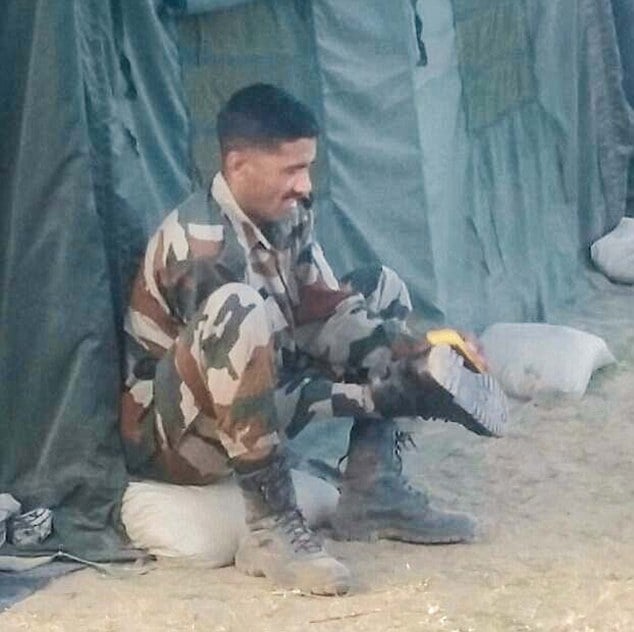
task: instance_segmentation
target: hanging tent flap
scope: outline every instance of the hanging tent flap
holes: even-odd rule
[[[440,311],[449,323],[478,330],[496,320],[545,320],[563,304],[573,303],[584,291],[584,272],[590,243],[615,225],[624,212],[627,166],[634,142],[632,119],[621,85],[619,52],[609,0],[573,3],[443,0],[389,4],[381,2],[347,2],[344,7],[334,0],[316,0],[313,5],[330,171],[332,211],[328,218],[337,253],[355,252],[360,259],[375,257],[398,270],[410,285],[417,307],[429,316]]]
[[[0,353],[0,489],[18,497],[25,510],[42,505],[53,509],[54,536],[43,544],[44,550],[64,549],[91,560],[128,556],[116,531],[120,501],[127,479],[117,428],[120,381],[119,328],[130,276],[147,239],[164,210],[186,194],[190,183],[186,174],[187,126],[179,91],[177,54],[151,3],[107,3],[89,0],[57,2],[15,0],[4,6],[0,42],[3,71],[0,75],[2,130],[0,137],[1,272]],[[135,38],[135,49],[125,43]]]

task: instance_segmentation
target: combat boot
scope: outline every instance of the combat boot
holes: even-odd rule
[[[388,364],[384,374],[374,378],[371,383],[371,390],[376,409],[385,418],[408,416],[419,416],[425,419],[440,419],[460,424],[476,434],[488,436],[501,436],[508,420],[508,404],[504,393],[497,382],[491,375],[474,371],[464,366],[464,358],[448,345],[439,345],[420,355],[399,359]]]
[[[404,441],[411,438],[408,434],[399,432],[394,420],[356,419],[352,427],[341,493],[332,523],[335,538],[341,540],[362,540],[389,539],[421,544],[433,544],[467,542],[474,538],[475,521],[466,514],[440,511],[431,506],[427,494],[411,487],[403,475],[401,449]]]
[[[347,593],[350,583],[349,570],[326,552],[317,536],[308,529],[303,516],[297,506],[294,488],[289,468],[282,451],[275,453],[256,469],[248,472],[236,472],[237,480],[245,501],[246,520],[249,531],[242,539],[235,557],[236,568],[249,575],[266,576],[278,586],[320,595],[337,595]]]

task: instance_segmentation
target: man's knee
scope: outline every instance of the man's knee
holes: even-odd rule
[[[412,311],[411,299],[407,287],[404,282],[396,272],[390,268],[379,264],[359,268],[354,270],[342,279],[342,283],[347,283],[355,291],[362,293],[371,311],[383,318],[393,318],[404,320]]]
[[[202,304],[201,308],[201,312],[214,320],[218,315],[226,312],[228,306],[239,304],[245,309],[249,311],[253,309],[264,310],[264,302],[260,294],[252,287],[244,283],[232,282],[223,285],[210,294]]]
[[[254,288],[242,283],[227,283],[212,293],[201,306],[200,317],[196,326],[196,336],[205,347],[223,340],[219,346],[229,352],[236,346],[245,346],[250,349],[262,346],[267,346],[272,338],[273,333],[269,323],[263,298]]]

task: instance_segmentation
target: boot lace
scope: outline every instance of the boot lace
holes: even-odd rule
[[[405,450],[416,449],[417,445],[414,440],[412,433],[407,431],[399,430],[395,432],[394,449],[394,456],[398,473],[398,481],[399,485],[408,495],[412,495],[422,499],[426,496],[418,489],[412,486],[407,478],[403,474],[403,465],[402,454]]]
[[[401,430],[395,431],[394,446],[394,456],[399,475],[402,477],[403,464],[402,453],[409,449],[416,449],[417,447],[411,432]]]
[[[318,537],[306,526],[304,517],[298,509],[293,509],[285,512],[275,519],[278,527],[287,537],[295,552],[312,553],[316,553],[322,551],[322,546]]]

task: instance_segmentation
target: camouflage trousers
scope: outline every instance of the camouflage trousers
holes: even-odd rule
[[[351,372],[343,381],[337,381],[323,369],[305,358],[300,363],[280,366],[273,345],[274,338],[261,296],[247,284],[229,283],[216,290],[205,302],[195,318],[183,330],[172,347],[159,362],[154,380],[154,401],[143,423],[154,430],[147,435],[155,444],[150,451],[154,455],[133,473],[175,483],[190,484],[208,484],[228,475],[238,462],[256,461],[266,457],[274,447],[287,436],[294,436],[313,419],[364,416],[372,415],[374,407],[368,385]],[[341,281],[364,295],[371,315],[396,321],[406,330],[405,319],[411,312],[411,303],[406,286],[392,270],[379,266],[356,270]]]

